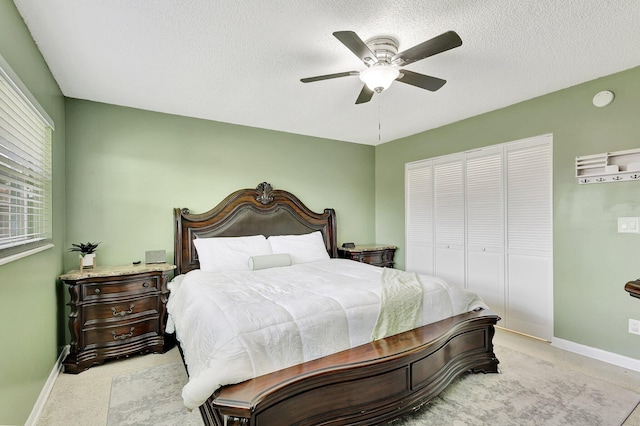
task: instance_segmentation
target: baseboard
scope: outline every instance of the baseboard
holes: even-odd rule
[[[70,346],[66,345],[63,349],[54,365],[52,370],[40,393],[40,394],[24,426],[35,426],[43,410],[50,393],[60,372],[62,371],[63,367],[62,363],[70,351]]]
[[[592,358],[635,371],[640,372],[640,360],[628,357],[614,353],[595,348],[558,338],[553,337],[551,344],[552,346]]]

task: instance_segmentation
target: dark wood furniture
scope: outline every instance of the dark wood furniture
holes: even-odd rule
[[[392,268],[394,267],[394,255],[397,248],[396,246],[376,244],[366,244],[364,245],[357,245],[354,247],[348,248],[344,247],[338,248],[338,254],[340,258],[348,259],[369,264],[376,266]]]
[[[162,352],[170,347],[173,340],[165,340],[164,332],[167,315],[165,307],[168,297],[167,281],[175,266],[166,264],[113,266],[71,271],[59,277],[68,286],[71,298],[70,303],[69,327],[71,335],[70,353],[63,362],[65,373],[80,373],[93,365],[102,363],[108,359],[121,357],[136,353],[153,352]]]
[[[273,190],[270,184],[263,182],[255,189],[240,190],[231,194],[210,211],[200,214],[193,214],[186,208],[174,208],[174,253],[177,274],[184,274],[194,269],[199,269],[199,262],[193,242],[195,238],[263,235],[267,237],[274,235],[299,235],[321,230],[330,258],[337,258],[336,227],[335,213],[333,209],[325,209],[322,214],[311,211],[294,195],[282,190]]]
[[[640,298],[640,279],[636,280],[634,280],[629,282],[625,285],[625,289],[628,293],[629,291],[630,296],[637,298]]]
[[[477,311],[464,314],[335,354],[236,384],[220,388],[199,408],[206,425],[227,426],[310,425],[377,424],[395,419],[426,403],[465,371],[484,372],[498,372],[498,362],[493,351],[494,326],[500,318],[492,311]],[[175,261],[178,273],[185,273],[199,267],[194,241],[195,237],[304,234],[318,230],[322,231],[329,256],[337,258],[335,212],[326,208],[322,214],[311,212],[292,193],[272,189],[271,185],[262,182],[256,189],[245,189],[234,192],[209,212],[194,215],[187,209],[174,209],[175,225]]]

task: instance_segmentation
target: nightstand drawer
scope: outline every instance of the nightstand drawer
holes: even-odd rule
[[[137,322],[129,322],[125,324],[105,327],[101,327],[86,329],[84,335],[86,349],[93,347],[100,347],[118,344],[122,342],[127,342],[135,339],[140,336],[150,333],[158,334],[159,324],[159,317]]]
[[[82,286],[83,300],[90,300],[105,297],[114,297],[125,296],[129,294],[133,294],[138,295],[142,293],[158,291],[159,283],[158,277],[133,278],[128,280],[116,279],[93,284],[87,284]]]
[[[394,262],[394,256],[397,246],[377,245],[357,245],[353,247],[343,247],[338,249],[338,254],[340,258],[347,259],[382,267],[393,268]]]
[[[158,313],[159,296],[151,296],[142,298],[130,299],[123,301],[108,303],[104,303],[92,305],[85,305],[83,308],[83,317],[85,321],[84,325],[90,325],[94,323],[101,323],[113,321],[122,321],[134,317],[139,317],[143,315],[152,315]]]
[[[385,256],[386,251],[367,251],[361,253],[357,255],[355,260],[373,265],[377,265],[382,264],[386,261]]]

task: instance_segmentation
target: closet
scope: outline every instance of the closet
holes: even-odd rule
[[[538,137],[405,164],[406,270],[440,276],[451,285],[471,290],[479,294],[488,305],[501,316],[500,326],[547,340],[552,336],[552,135]]]

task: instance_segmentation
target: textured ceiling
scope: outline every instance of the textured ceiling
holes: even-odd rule
[[[476,1],[430,0],[391,1],[211,0],[13,0],[65,96],[192,117],[373,145],[424,131],[632,67],[640,65],[640,0],[490,0]],[[363,69],[365,65],[331,34],[340,30],[353,30],[364,40],[377,35],[389,35],[398,39],[400,51],[452,29],[464,40],[462,46],[407,66],[409,70],[446,79],[448,84],[435,93],[397,82],[366,104],[353,104],[363,86],[357,76],[303,84],[298,79],[323,74]]]

